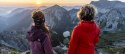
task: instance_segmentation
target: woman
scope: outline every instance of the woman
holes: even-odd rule
[[[94,54],[94,50],[97,43],[98,43],[99,39],[100,30],[96,23],[94,22],[94,18],[96,14],[96,10],[94,6],[89,4],[86,5],[80,9],[81,10],[77,13],[79,20],[80,18],[80,21],[77,26],[75,26],[72,33],[70,42],[68,52],[68,54]]]
[[[28,30],[28,35],[27,36],[31,51],[31,54],[53,54],[51,43],[49,36],[49,32],[47,27],[45,25],[45,19],[44,14],[39,10],[37,10],[32,13],[32,17],[34,22],[34,24],[31,28],[29,32]]]

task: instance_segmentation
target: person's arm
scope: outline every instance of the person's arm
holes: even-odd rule
[[[49,37],[46,37],[43,44],[45,52],[45,54],[54,54],[52,48],[51,42]]]
[[[79,38],[78,29],[75,27],[72,33],[69,45],[68,54],[75,54],[75,50],[77,47],[78,40]]]
[[[38,34],[35,34],[31,32],[28,32],[27,37],[28,41],[33,41],[31,42],[38,40]]]
[[[96,37],[95,38],[94,42],[95,46],[96,46],[96,45],[99,41],[100,29],[98,28]]]
[[[95,45],[99,42],[99,35],[97,35],[94,41]]]

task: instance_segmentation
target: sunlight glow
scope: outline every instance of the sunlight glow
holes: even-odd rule
[[[40,5],[38,4],[41,4],[41,2],[37,0],[36,3],[36,4]]]
[[[54,4],[59,4],[59,5],[71,5],[72,6],[72,5],[83,5],[83,4],[87,4],[90,3],[91,1],[98,1],[98,0],[0,0],[0,6],[46,6],[46,5],[54,5]],[[125,0],[117,0],[117,1],[122,1],[122,2],[125,2]],[[113,2],[114,0],[112,0]],[[116,0],[115,1],[116,1]]]
[[[36,1],[36,5],[39,6],[41,5],[41,1],[37,0]]]

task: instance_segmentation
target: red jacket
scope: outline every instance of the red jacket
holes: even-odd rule
[[[96,43],[98,43],[99,39],[100,29],[94,21],[80,21],[78,25],[74,28],[72,33],[69,47],[68,52],[68,54],[94,54],[94,51]]]

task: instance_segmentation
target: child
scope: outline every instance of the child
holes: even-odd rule
[[[31,28],[29,32],[28,30],[28,35],[27,36],[31,51],[31,54],[53,54],[51,43],[49,36],[50,36],[49,33],[49,32],[46,26],[45,25],[45,19],[44,14],[39,10],[37,10],[33,12],[32,16],[34,23],[34,24]]]
[[[80,9],[80,11],[78,13],[78,17],[80,20],[80,21],[78,25],[74,27],[71,37],[70,44],[69,45],[68,54],[94,54],[94,51],[95,47],[99,40],[100,29],[94,21],[94,18],[96,14],[96,10],[94,6],[89,4],[86,5]]]

